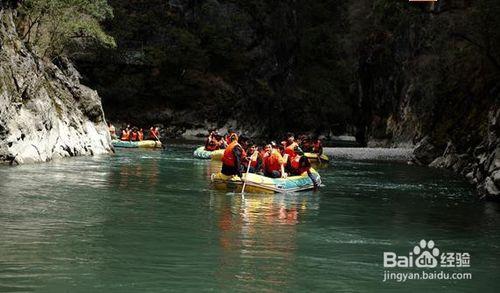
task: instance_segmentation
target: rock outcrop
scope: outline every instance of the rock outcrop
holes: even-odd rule
[[[424,138],[417,146],[414,150],[414,156],[416,161],[422,164],[427,164],[431,167],[449,169],[463,176],[472,184],[476,185],[479,197],[498,200],[500,195],[500,109],[495,107],[490,110],[488,117],[488,129],[487,134],[482,142],[474,148],[470,148],[470,152],[458,152],[451,140],[447,145],[443,152],[439,153],[437,148],[428,137]],[[428,163],[431,158],[432,162]]]
[[[99,96],[96,91],[80,84],[79,80],[80,76],[68,60],[61,59],[54,62],[41,59],[23,44],[16,30],[14,10],[5,9],[0,11],[0,162],[7,162],[14,164],[44,162],[63,157],[109,153],[112,149]]]

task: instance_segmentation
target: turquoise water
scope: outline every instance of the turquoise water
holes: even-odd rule
[[[119,150],[115,156],[70,159],[44,164],[0,168],[0,292],[127,292],[232,291],[301,292],[316,291],[371,292],[375,291],[416,292],[427,290],[446,292],[498,292],[500,288],[497,278],[500,258],[500,210],[498,204],[473,200],[471,188],[459,178],[443,171],[392,163],[340,161],[320,171],[325,185],[320,191],[283,195],[242,195],[213,190],[207,178],[220,167],[216,164],[191,158],[194,145],[179,145],[164,151],[140,150]],[[407,254],[422,239],[433,239],[442,251],[458,251],[471,253],[471,268],[456,270],[472,273],[472,280],[383,281],[384,271],[382,257],[384,250]]]

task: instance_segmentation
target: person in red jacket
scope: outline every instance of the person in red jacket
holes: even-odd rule
[[[298,145],[295,141],[293,136],[289,136],[291,137],[288,137],[285,143],[285,151],[284,149],[285,154],[288,154],[290,159],[293,160],[297,154],[296,151],[297,147],[298,149]]]
[[[151,127],[149,131],[148,139],[151,140],[159,140],[159,128],[157,127]]]
[[[228,132],[225,137],[226,145],[229,145],[231,142],[231,138],[234,133],[235,135],[235,133],[232,129],[228,129]]]
[[[303,173],[307,172],[308,177],[312,180],[314,186],[314,190],[319,188],[319,186],[316,181],[312,174],[311,169],[311,165],[309,160],[307,157],[297,155],[290,163],[290,171],[291,175],[298,176],[302,175]]]
[[[244,162],[243,165],[244,170],[248,169],[250,174],[251,173],[260,173],[262,170],[263,160],[261,154],[258,149],[257,145],[253,144],[246,150],[247,158]],[[255,160],[251,160],[252,154],[253,156],[256,152],[256,156]],[[248,168],[248,164],[250,164],[250,167]]]
[[[141,127],[137,133],[138,135],[138,140],[141,141],[144,139],[144,133],[142,128]]]
[[[132,131],[131,135],[130,136],[130,140],[133,141],[137,141],[138,139],[138,133],[136,128],[135,127]]]
[[[322,145],[321,138],[320,140],[319,138],[315,140],[313,144],[313,153],[315,153],[319,155],[322,155],[323,151],[323,147]]]
[[[213,151],[219,149],[220,147],[220,145],[218,141],[217,140],[217,134],[215,131],[211,131],[208,137],[205,142],[205,150],[209,151]]]
[[[130,131],[129,127],[126,127],[126,128],[122,130],[122,134],[120,139],[123,141],[129,141],[130,137]]]
[[[234,132],[230,138],[230,144],[226,148],[223,155],[222,160],[222,166],[221,173],[228,176],[236,175],[242,178],[241,165],[241,161],[244,154],[244,150],[238,142],[238,137]]]

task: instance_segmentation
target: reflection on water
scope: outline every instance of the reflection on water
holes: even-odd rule
[[[160,176],[159,161],[157,158],[150,156],[141,156],[142,160],[126,162],[120,165],[116,170],[114,168],[110,173],[110,179],[111,185],[116,186],[121,190],[127,190],[136,186],[144,187],[144,185],[150,190],[154,188],[158,184],[159,176]]]
[[[500,212],[497,204],[477,202],[472,199],[470,188],[459,179],[445,172],[404,165],[341,161],[320,171],[326,185],[321,191],[282,195],[236,194],[212,189],[209,180],[210,174],[220,170],[220,162],[202,161],[191,158],[193,146],[180,146],[164,151],[134,150],[119,150],[116,156],[75,159],[43,164],[0,169],[0,291],[87,292],[228,291],[347,291],[400,290],[419,291],[440,287],[440,291],[498,291],[498,285],[491,281],[496,275],[500,258]],[[459,283],[447,282],[414,282],[403,285],[382,283],[381,254],[385,251],[407,251],[411,244],[423,238],[432,239],[446,250],[471,252],[473,280]]]
[[[211,196],[210,208],[217,215],[219,232],[219,244],[222,251],[216,275],[222,288],[229,289],[234,285],[234,279],[238,279],[241,289],[251,290],[256,282],[263,282],[272,288],[288,288],[291,281],[293,284],[297,270],[295,263],[295,256],[297,252],[297,226],[300,222],[300,217],[305,216],[308,208],[317,209],[318,205],[318,198],[309,194],[307,196],[297,195],[286,197],[282,195],[253,195],[225,197]],[[273,262],[266,262],[265,259],[273,259]]]

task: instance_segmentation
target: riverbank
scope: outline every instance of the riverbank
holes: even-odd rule
[[[402,162],[411,161],[413,157],[413,149],[409,148],[358,148],[348,147],[344,148],[338,147],[340,148],[324,147],[324,153],[330,157],[334,159],[362,160],[390,161],[400,161]]]

